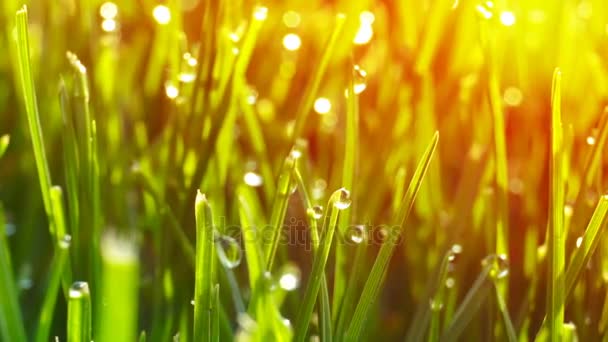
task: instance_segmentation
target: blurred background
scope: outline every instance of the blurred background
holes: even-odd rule
[[[172,240],[158,240],[153,231],[166,228],[129,174],[137,166],[162,179],[164,199],[179,209],[191,196],[185,192],[199,162],[200,132],[213,131],[215,119],[227,116],[214,151],[205,150],[223,171],[201,183],[226,225],[239,224],[233,190],[239,181],[257,187],[262,209],[269,213],[271,198],[255,176],[273,183],[296,136],[304,147],[304,168],[314,202],[324,204],[331,192],[340,187],[344,154],[347,101],[344,95],[354,65],[359,109],[357,164],[353,188],[352,223],[374,225],[390,224],[396,190],[411,174],[435,131],[440,131],[439,146],[389,270],[369,333],[393,340],[404,337],[419,306],[427,306],[427,288],[446,250],[455,243],[463,247],[451,276],[455,281],[451,305],[461,300],[480,270],[480,260],[492,253],[509,255],[508,306],[517,329],[533,337],[544,316],[544,242],[547,223],[551,79],[556,66],[562,70],[562,106],[568,175],[564,213],[568,225],[567,256],[571,254],[601,194],[606,192],[604,140],[601,128],[608,92],[608,3],[602,0],[525,1],[429,0],[372,1],[235,1],[175,0],[170,1],[28,0],[31,56],[48,159],[55,184],[64,184],[62,137],[66,134],[59,96],[60,83],[70,83],[67,50],[77,54],[87,71],[99,142],[103,226],[142,231],[141,326],[150,326],[153,314],[146,311],[146,303],[162,280],[156,255],[166,255],[178,281],[192,279],[186,266],[180,266],[179,245]],[[0,7],[0,134],[11,134],[11,144],[0,166],[0,195],[9,223],[7,231],[27,323],[31,323],[43,294],[44,273],[51,251],[16,67],[14,13],[22,1],[2,0]],[[577,286],[565,319],[576,324],[581,340],[595,340],[604,334],[607,318],[602,304],[608,283],[608,241],[603,241]],[[268,168],[264,170],[240,106],[234,116],[222,100],[206,108],[207,95],[222,87],[223,73],[243,49],[243,37],[255,15],[265,15],[245,70],[244,88],[234,95],[254,114],[263,134]],[[310,110],[302,109],[303,100],[341,13],[347,15]],[[285,253],[300,266],[304,279],[311,264],[306,250],[294,247]],[[491,336],[492,325],[483,320],[473,322],[466,336],[478,339]],[[198,65],[213,62],[227,66],[198,83]],[[306,216],[300,197],[292,196],[287,216],[300,219]],[[179,217],[186,235],[193,241],[193,219]],[[378,246],[372,244],[360,261],[370,266]],[[175,299],[188,304],[190,291],[183,291]],[[590,166],[594,150],[600,151],[600,164]],[[176,164],[166,168],[162,161],[167,152]],[[83,233],[78,248],[87,249],[87,233]],[[170,153],[162,149],[168,140],[176,143]],[[285,309],[287,317],[297,312],[296,304]],[[255,5],[264,5],[268,12],[256,14]],[[176,141],[164,137],[169,130],[179,137]],[[307,116],[300,124],[295,115],[304,111]],[[161,253],[160,243],[171,245]]]

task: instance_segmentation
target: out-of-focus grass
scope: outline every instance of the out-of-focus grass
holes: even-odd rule
[[[154,1],[29,1],[27,9],[14,0],[0,2],[0,82],[0,296],[0,336],[5,340],[133,341],[202,340],[425,340],[600,340],[608,337],[608,241],[604,236],[607,215],[605,150],[608,122],[607,5],[601,0],[551,2],[538,0],[330,1],[171,0],[161,4]]]

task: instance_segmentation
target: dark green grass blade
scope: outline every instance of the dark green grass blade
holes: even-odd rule
[[[564,211],[564,189],[563,136],[561,118],[561,70],[555,69],[552,90],[551,142],[549,204],[548,243],[549,252],[547,294],[547,316],[550,340],[555,341],[560,339],[564,320],[565,290],[565,256]]]
[[[439,136],[436,132],[420,161],[413,176],[396,216],[395,223],[399,225],[389,231],[387,240],[383,243],[375,262],[371,270],[358,303],[355,309],[352,320],[346,332],[346,338],[353,341],[357,340],[361,334],[372,305],[376,302],[380,288],[400,234],[414,202],[417,193],[420,188],[422,181],[431,161],[437,146]]]
[[[211,312],[213,296],[212,285],[214,282],[214,268],[213,264],[215,260],[214,244],[214,229],[211,209],[206,197],[200,191],[197,195],[195,203],[196,227],[196,234],[197,238],[196,249],[195,288],[194,303],[194,332],[193,339],[196,341],[210,341],[212,337],[211,334]]]
[[[49,341],[49,335],[52,321],[55,310],[55,306],[58,295],[57,294],[59,290],[64,269],[67,261],[71,237],[67,235],[57,242],[57,247],[55,250],[55,254],[50,269],[50,275],[38,321],[38,327],[35,340],[38,342],[44,342]]]
[[[3,341],[25,342],[26,340],[24,325],[18,300],[18,294],[14,277],[9,248],[6,238],[5,231],[5,225],[4,214],[2,206],[0,204],[0,298],[0,336]]]
[[[90,341],[92,340],[91,305],[91,298],[88,284],[85,282],[76,282],[69,288],[67,327],[67,342],[77,342]]]
[[[322,283],[325,266],[327,262],[340,212],[347,208],[350,204],[350,200],[348,191],[344,189],[339,189],[333,193],[329,199],[325,215],[323,227],[324,236],[321,240],[320,247],[315,254],[312,268],[300,309],[296,320],[295,331],[295,341],[301,342],[305,340],[314,306]]]

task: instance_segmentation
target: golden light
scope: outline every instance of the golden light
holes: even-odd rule
[[[263,6],[258,6],[254,11],[254,19],[261,21],[265,20],[267,17],[268,12],[268,8]]]
[[[175,85],[170,82],[168,82],[167,84],[166,82],[165,88],[166,96],[171,99],[174,99],[178,97],[179,95],[179,90]]]
[[[113,32],[116,30],[117,26],[117,24],[115,20],[111,19],[104,19],[102,22],[101,27],[103,31],[108,32]]]
[[[115,19],[118,13],[118,8],[116,4],[112,2],[104,2],[100,7],[100,8],[99,12],[101,17],[105,19]]]
[[[515,107],[520,105],[523,99],[523,95],[520,89],[519,89],[515,87],[509,87],[505,90],[503,98],[505,103],[509,106]]]
[[[323,115],[329,113],[331,109],[331,103],[329,99],[322,97],[315,99],[314,106],[314,110],[319,114]]]
[[[369,24],[361,23],[361,24],[356,34],[353,42],[358,45],[362,45],[366,44],[370,41],[373,36],[373,30],[371,25]]]
[[[503,11],[500,15],[500,20],[503,25],[508,26],[512,26],[515,24],[516,20],[516,18],[513,12],[509,11]]]
[[[153,16],[157,23],[161,25],[166,25],[170,22],[171,18],[171,13],[168,7],[164,5],[157,5],[153,10]]]
[[[290,28],[294,28],[300,25],[301,19],[300,15],[297,12],[293,11],[288,11],[286,12],[285,12],[282,18],[284,25]]]
[[[301,41],[300,37],[296,34],[292,33],[288,33],[290,34],[285,35],[283,39],[283,44],[284,48],[290,51],[295,51],[299,49],[301,45]]]
[[[360,20],[362,24],[368,24],[370,25],[374,23],[375,19],[375,17],[373,13],[369,11],[362,11],[360,15]]]

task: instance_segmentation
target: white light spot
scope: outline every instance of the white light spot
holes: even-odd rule
[[[287,273],[283,275],[282,275],[279,281],[280,285],[281,288],[287,291],[291,291],[297,288],[298,284],[298,280],[295,274],[291,273]]]
[[[516,18],[513,12],[509,11],[503,11],[500,15],[500,20],[503,25],[508,26],[512,26],[515,24],[516,20]]]
[[[153,10],[153,16],[156,21],[161,25],[166,25],[170,22],[171,18],[171,13],[168,7],[163,5],[157,5]]]
[[[314,106],[314,110],[319,114],[328,114],[331,109],[331,103],[329,99],[322,97],[315,99]]]
[[[245,183],[250,186],[255,187],[262,185],[263,181],[262,177],[258,174],[254,172],[248,172],[246,173],[245,173],[243,178]]]
[[[299,49],[301,45],[301,41],[300,37],[296,34],[292,33],[288,33],[290,34],[285,35],[283,39],[283,45],[287,50],[291,51],[295,51]]]
[[[359,45],[363,45],[369,43],[373,36],[373,29],[371,25],[372,24],[364,23],[362,22],[357,32],[353,41],[355,44]]]
[[[101,27],[103,31],[108,32],[112,32],[116,31],[117,25],[116,21],[112,19],[104,19],[102,22]]]
[[[254,14],[254,18],[257,20],[262,21],[266,19],[268,14],[268,9],[267,7],[259,6],[255,8]]]
[[[112,2],[104,2],[100,7],[100,8],[99,12],[101,17],[105,19],[113,19],[117,16],[118,12],[118,8],[116,4]]]

